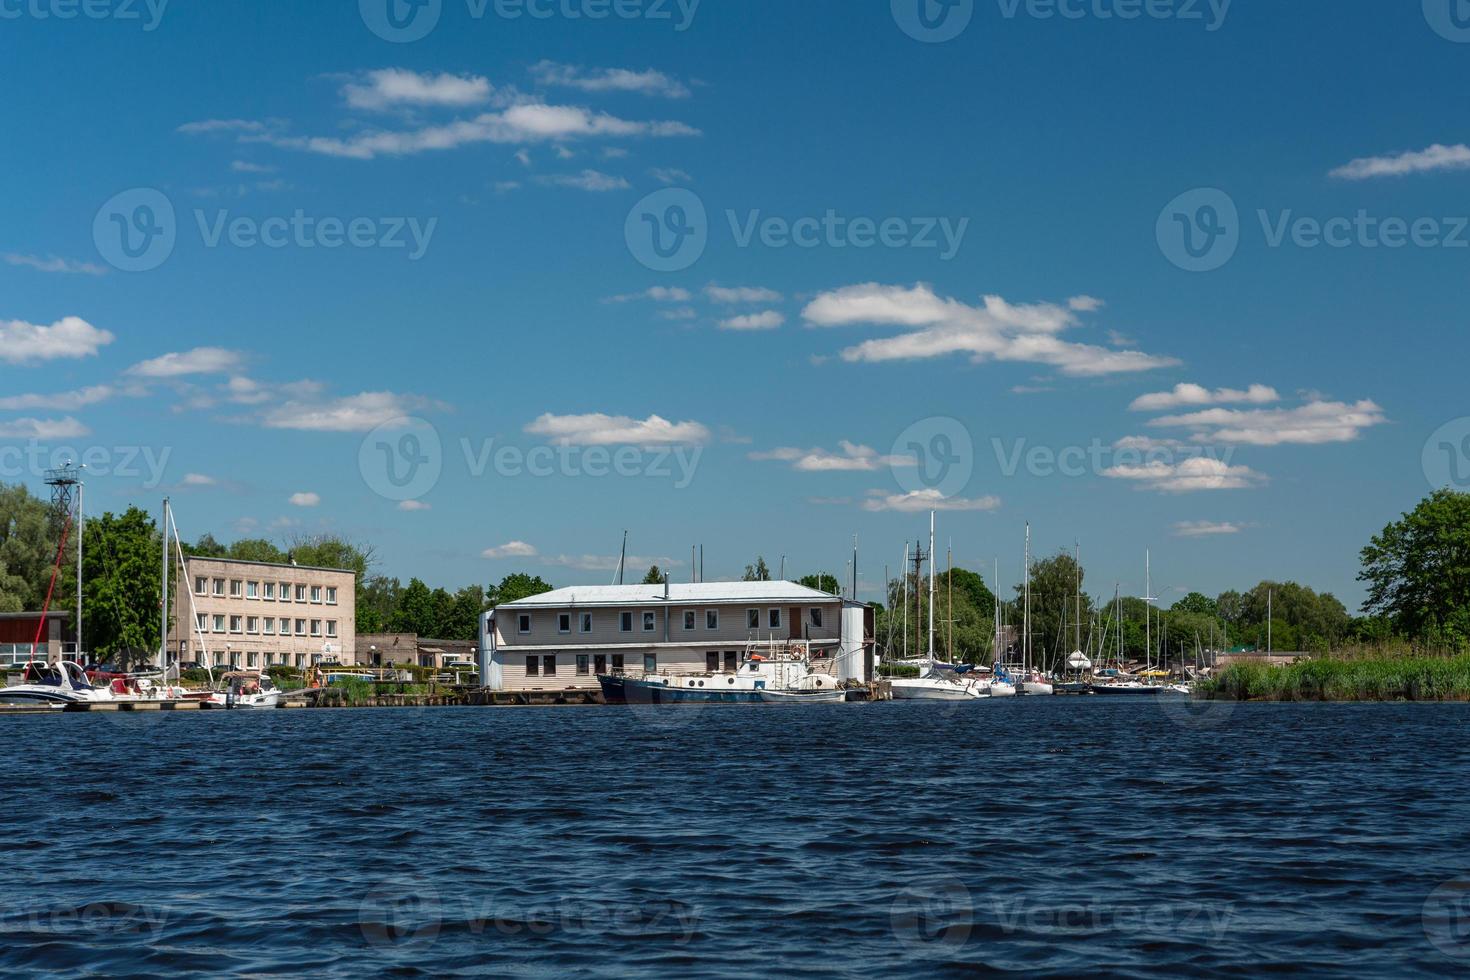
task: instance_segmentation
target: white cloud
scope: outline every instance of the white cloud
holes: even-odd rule
[[[662,72],[650,69],[642,71],[623,69],[586,69],[576,66],[560,64],[547,60],[534,65],[531,70],[542,85],[570,87],[587,92],[625,92],[679,99],[688,98],[691,93],[687,86]]]
[[[1138,397],[1130,405],[1131,411],[1161,411],[1187,406],[1204,406],[1237,403],[1266,404],[1280,401],[1280,396],[1274,388],[1259,384],[1252,384],[1245,390],[1222,388],[1212,390],[1193,383],[1182,383],[1176,385],[1172,391],[1147,394]]]
[[[234,172],[240,173],[261,174],[271,174],[277,171],[276,167],[268,165],[239,160],[232,161],[230,169]]]
[[[23,254],[9,253],[4,256],[4,260],[10,265],[31,268],[41,272],[71,274],[83,274],[97,276],[105,275],[107,271],[105,267],[97,264],[62,258],[54,256],[41,257]]]
[[[886,494],[882,491],[871,491],[868,498],[863,502],[863,509],[873,512],[890,511],[913,513],[931,511],[993,511],[1001,506],[1000,497],[988,496],[980,498],[947,497],[936,489],[915,490],[904,494]]]
[[[316,492],[298,492],[291,495],[288,501],[293,506],[309,508],[318,506],[322,500]]]
[[[112,386],[100,385],[54,394],[25,394],[0,397],[0,410],[43,410],[74,411],[109,399],[117,392]]]
[[[95,327],[83,319],[74,316],[64,318],[48,326],[39,325],[20,320],[0,321],[0,361],[12,364],[28,364],[34,362],[95,356],[100,348],[115,340],[113,333]]]
[[[201,347],[184,352],[172,352],[134,365],[127,370],[128,375],[150,378],[173,378],[191,375],[228,373],[238,369],[244,358],[240,352],[216,347]]]
[[[736,331],[752,331],[776,329],[783,325],[786,320],[785,315],[777,311],[767,311],[759,313],[736,316],[722,320],[719,324],[720,329]]]
[[[523,541],[515,540],[501,545],[486,549],[482,553],[482,557],[488,559],[501,559],[513,557],[534,557],[538,555],[538,550],[532,545]]]
[[[561,555],[545,558],[542,563],[549,566],[570,568],[583,571],[610,571],[616,569],[619,561],[619,555]],[[684,564],[672,558],[661,556],[644,556],[628,555],[625,562],[625,570],[644,569],[655,564],[664,570]]]
[[[1085,295],[1080,295],[1070,299],[1067,307],[1076,312],[1094,312],[1105,306],[1105,302],[1097,298]]]
[[[1150,421],[1150,426],[1191,429],[1196,442],[1273,446],[1289,444],[1311,445],[1355,441],[1364,429],[1388,422],[1381,408],[1369,399],[1351,403],[1314,400],[1295,408],[1242,410],[1216,408],[1187,414],[1161,417]]]
[[[90,430],[75,418],[69,417],[61,419],[20,418],[9,420],[0,420],[0,438],[41,439],[79,438],[90,434]]]
[[[179,133],[187,135],[199,135],[219,133],[258,134],[266,132],[274,127],[275,123],[268,124],[264,121],[236,119],[210,119],[187,123],[176,128]]]
[[[667,185],[688,184],[693,182],[693,177],[687,172],[677,168],[653,168],[648,171],[650,176],[660,183]]]
[[[1330,176],[1350,180],[1361,180],[1389,176],[1401,176],[1413,174],[1470,169],[1470,146],[1459,144],[1452,146],[1436,144],[1421,151],[1404,152],[1400,154],[1359,158],[1330,172]]]
[[[699,315],[697,310],[691,307],[679,307],[679,308],[661,310],[658,315],[663,319],[673,321],[687,321],[697,319]]]
[[[196,473],[186,473],[181,482],[182,487],[211,487],[218,485],[218,480],[212,476]]]
[[[911,467],[916,465],[915,457],[908,456],[880,456],[873,448],[844,440],[839,442],[839,450],[834,452],[821,448],[803,449],[791,447],[780,447],[767,451],[753,452],[747,455],[751,460],[760,461],[770,460],[788,462],[794,470],[808,472],[850,471],[857,472],[875,471],[887,467]]]
[[[724,287],[711,283],[704,290],[707,297],[713,302],[729,304],[746,303],[756,303],[765,304],[779,302],[783,299],[782,294],[774,290],[762,287]]]
[[[603,192],[627,189],[631,186],[627,180],[621,177],[610,175],[591,169],[586,169],[578,174],[550,175],[537,177],[538,182],[546,185],[567,187],[592,192]]]
[[[811,326],[822,327],[873,324],[905,328],[907,332],[885,338],[869,340],[841,352],[848,362],[880,362],[924,359],[966,353],[974,363],[992,360],[1046,364],[1066,375],[1086,377],[1146,371],[1179,364],[1177,359],[1060,340],[1058,334],[1079,325],[1078,310],[1055,304],[1012,305],[999,296],[987,296],[980,307],[937,296],[931,286],[922,283],[911,288],[868,283],[822,293],[802,313]]]
[[[644,446],[667,445],[697,445],[709,442],[710,432],[703,424],[693,421],[671,422],[657,415],[650,415],[646,420],[638,420],[625,416],[612,416],[599,413],[563,416],[546,413],[525,427],[526,433],[545,437],[560,445],[625,445]]]
[[[396,508],[397,510],[407,512],[422,512],[432,510],[432,505],[423,501],[410,499],[399,502]]]
[[[654,286],[642,292],[608,297],[604,302],[613,303],[623,303],[646,299],[656,302],[669,302],[684,303],[692,300],[692,295],[688,290],[677,287],[670,287]]]
[[[333,399],[315,400],[292,400],[264,412],[260,420],[267,428],[330,432],[365,432],[391,420],[405,416],[428,403],[421,397],[384,391],[362,393]]]
[[[1263,475],[1245,466],[1232,466],[1221,460],[1200,456],[1176,462],[1152,461],[1137,465],[1121,465],[1102,470],[1102,476],[1133,481],[1141,488],[1171,493],[1179,493],[1208,490],[1241,489],[1255,486],[1267,480]]]
[[[342,93],[348,105],[356,109],[377,110],[406,106],[415,107],[464,107],[484,103],[490,98],[493,90],[488,80],[482,76],[422,73],[397,68],[369,71],[359,80],[344,84]]]
[[[1203,537],[1239,534],[1247,525],[1230,522],[1187,521],[1174,523],[1173,528],[1173,535],[1177,537]]]

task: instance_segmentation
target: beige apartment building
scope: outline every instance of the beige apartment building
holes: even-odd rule
[[[218,668],[257,669],[275,665],[303,668],[324,662],[355,663],[355,575],[353,571],[192,556],[188,558],[176,589],[170,647],[180,663],[197,662]]]
[[[860,658],[864,643],[862,605],[794,583],[770,581],[571,587],[501,605],[483,616],[481,629],[487,672],[486,684],[492,690],[510,692],[598,691],[597,674],[700,674],[736,670],[747,654],[769,643],[808,642],[813,659],[837,658],[847,621],[854,651]],[[843,616],[848,607],[858,615]]]

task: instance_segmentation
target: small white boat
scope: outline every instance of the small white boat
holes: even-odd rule
[[[990,695],[990,684],[978,681],[962,682],[955,678],[930,673],[916,678],[896,678],[889,681],[894,700],[925,700],[962,701],[977,700]]]
[[[225,673],[222,678],[223,688],[212,693],[208,699],[202,702],[201,707],[232,709],[257,709],[278,708],[285,695],[274,683],[270,675],[255,671]]]
[[[996,679],[989,682],[988,687],[988,696],[993,697],[1007,697],[1016,696],[1018,693],[1017,687],[1013,684],[1005,680],[1000,679]]]
[[[0,703],[18,705],[48,705],[63,707],[70,704],[117,700],[108,688],[93,687],[83,669],[75,663],[68,661],[52,664],[33,661],[25,665],[22,683],[0,688]]]
[[[759,700],[764,703],[787,704],[807,704],[842,703],[846,701],[846,691],[840,690],[815,690],[793,691],[762,690],[758,691]]]

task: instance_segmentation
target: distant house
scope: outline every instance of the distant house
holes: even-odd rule
[[[812,657],[837,659],[840,646],[848,652],[849,676],[865,678],[870,670],[872,609],[792,582],[766,581],[571,587],[504,604],[482,616],[481,633],[487,670],[486,686],[499,692],[597,691],[597,674],[646,673],[694,674],[736,669],[752,644],[797,641],[809,643]],[[844,622],[852,635],[843,638]]]
[[[43,619],[42,612],[17,612],[13,613],[0,613],[0,671],[22,666],[33,657],[33,643]],[[69,627],[70,617],[69,612],[53,610],[44,614],[45,626],[41,631],[41,642],[34,649],[35,659],[51,662],[66,657],[75,656],[76,645]]]
[[[371,667],[408,666],[441,669],[449,662],[474,663],[477,647],[476,641],[448,640],[421,637],[412,633],[390,634],[359,634],[356,639],[357,665]]]

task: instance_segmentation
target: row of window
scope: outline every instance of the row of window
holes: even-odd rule
[[[337,588],[332,586],[294,584],[286,582],[235,580],[197,576],[194,583],[194,593],[199,596],[207,596],[254,599],[287,602],[294,602],[337,605]]]
[[[572,665],[577,676],[602,675],[610,672],[615,675],[625,673],[625,658],[623,654],[603,655],[575,654]],[[525,657],[526,677],[542,676],[551,677],[557,676],[558,654],[536,655]],[[707,651],[706,656],[706,672],[712,674],[720,671],[723,663],[723,671],[733,672],[738,668],[739,656],[738,651]],[[645,653],[643,657],[643,671],[648,674],[656,674],[658,669],[657,653]]]
[[[268,667],[273,665],[306,667],[309,659],[315,662],[321,659],[321,654],[260,652],[216,651],[212,655],[212,666],[218,668],[227,667],[231,669]]]
[[[768,629],[782,629],[783,608],[771,608],[767,611],[766,624]],[[641,616],[642,632],[655,632],[657,628],[657,611],[642,611]],[[635,612],[625,611],[619,614],[619,630],[626,633],[634,632]],[[568,634],[572,632],[573,613],[558,613],[557,618],[557,633]],[[761,629],[761,610],[757,608],[746,609],[746,625],[748,629],[755,630]],[[583,633],[593,633],[593,612],[582,612],[577,614],[579,631]],[[719,630],[719,609],[705,609],[704,622],[706,630]],[[694,631],[697,627],[698,615],[696,610],[683,610],[683,630]],[[524,635],[532,633],[532,614],[521,612],[518,616],[518,632]],[[823,624],[823,608],[813,607],[809,610],[810,624],[813,628],[821,628]]]
[[[279,619],[279,631],[276,617],[265,617],[196,613],[196,627],[199,632],[276,635],[287,636],[291,635],[335,638],[338,634],[338,620],[329,620],[298,618],[294,620],[283,617]]]

